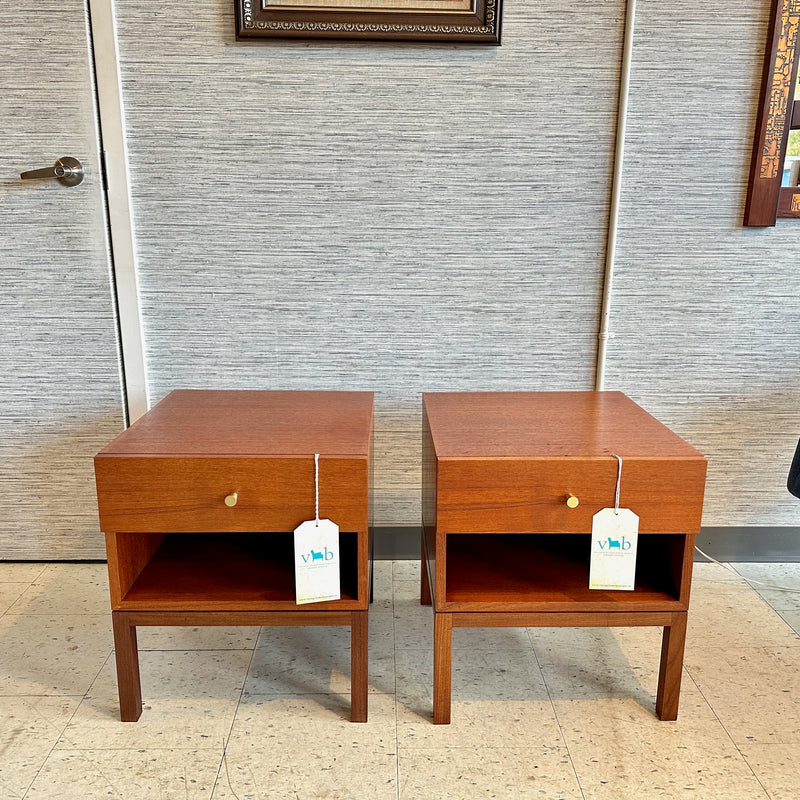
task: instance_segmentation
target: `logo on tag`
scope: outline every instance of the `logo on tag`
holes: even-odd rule
[[[315,551],[312,549],[307,553],[301,553],[301,557],[304,563],[313,563],[319,561],[329,561],[335,559],[335,553],[326,547],[321,551]]]
[[[632,548],[632,543],[623,536],[619,539],[613,539],[609,536],[606,540],[599,539],[597,543],[600,550],[612,550],[616,548],[621,551],[626,551]]]
[[[589,589],[620,590],[633,590],[635,583],[636,559],[639,517],[629,509],[605,508],[596,513],[593,518],[589,578]]]

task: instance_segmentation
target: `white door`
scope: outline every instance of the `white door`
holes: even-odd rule
[[[33,9],[29,0],[6,0],[0,37],[3,67],[0,71],[0,189],[0,344],[0,559],[72,559],[105,557],[97,522],[92,456],[124,427],[124,407],[115,304],[100,159],[94,81],[85,2],[70,0]],[[20,172],[53,166],[64,155],[82,163],[86,176],[78,186],[66,187],[54,179],[20,180]]]

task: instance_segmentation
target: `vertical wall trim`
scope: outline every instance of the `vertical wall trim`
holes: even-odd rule
[[[148,410],[149,402],[137,269],[128,166],[115,19],[114,0],[89,0],[88,6],[92,30],[92,41],[106,178],[110,236],[114,269],[114,278],[118,308],[124,380],[129,421],[133,422]]]
[[[625,28],[619,94],[616,137],[611,199],[606,251],[604,279],[595,376],[595,390],[600,391],[604,390],[608,340],[614,336],[609,330],[613,280],[615,266],[619,216],[619,207],[623,175],[629,91],[633,46],[633,39],[636,10],[636,0],[628,0]]]

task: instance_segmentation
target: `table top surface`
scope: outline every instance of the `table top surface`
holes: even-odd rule
[[[369,457],[372,430],[373,392],[222,390],[174,390],[100,452],[100,456],[126,455],[173,456],[280,456],[313,455]]]
[[[617,455],[621,457],[703,459],[703,455],[621,392],[587,392],[502,392],[424,393],[423,401],[436,454],[440,458],[596,458]]]

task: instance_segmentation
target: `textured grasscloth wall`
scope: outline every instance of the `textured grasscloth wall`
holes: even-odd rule
[[[706,454],[710,460],[705,525],[800,525],[800,504],[785,491],[786,474],[800,431],[800,270],[796,261],[800,230],[796,221],[782,220],[775,229],[744,230],[741,225],[769,8],[767,0],[695,2],[691,0],[639,0],[638,7],[617,272],[615,285],[607,387],[625,390]]]
[[[24,0],[5,2],[0,37],[3,65],[0,73],[0,369],[0,559],[98,558],[104,555],[103,539],[98,529],[92,456],[124,427],[116,331],[105,230],[84,3],[80,0],[41,4],[34,15]],[[53,181],[19,181],[20,171],[52,166],[57,157],[76,156],[85,166],[87,176],[81,185],[68,189]]]
[[[616,111],[624,2],[568,4],[558,0],[508,0],[504,12],[504,42],[500,48],[372,43],[234,43],[233,0],[201,0],[191,5],[150,1],[117,4],[148,364],[154,400],[176,387],[350,388],[376,390],[377,524],[419,524],[419,406],[421,390],[518,389],[586,389],[592,386]]]

